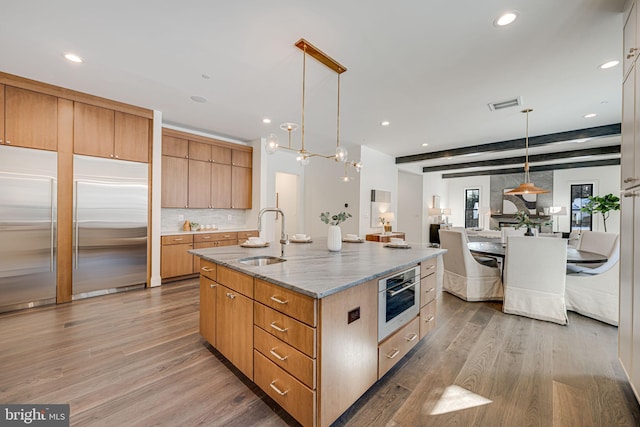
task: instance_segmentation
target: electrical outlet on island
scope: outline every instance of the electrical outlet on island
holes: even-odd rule
[[[178,217],[178,221],[184,221],[184,216],[183,214],[179,214]]]

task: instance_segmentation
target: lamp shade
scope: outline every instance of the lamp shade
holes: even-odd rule
[[[390,222],[395,220],[395,216],[393,212],[386,212],[381,215],[387,222]]]
[[[503,194],[513,195],[534,194],[545,194],[551,191],[536,187],[533,183],[527,182],[522,183],[517,187]]]
[[[562,207],[555,206],[557,207],[550,207],[549,210],[549,214],[552,215],[564,216],[567,215],[567,211],[566,207],[562,206]]]
[[[445,215],[451,215],[451,209],[449,208],[443,208],[442,210],[442,214]]]
[[[429,216],[438,216],[442,214],[442,209],[440,208],[429,208],[428,212]]]

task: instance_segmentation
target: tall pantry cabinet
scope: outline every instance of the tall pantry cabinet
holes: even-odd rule
[[[620,281],[619,350],[619,359],[628,377],[637,399],[640,400],[640,69],[640,63],[636,60],[640,54],[640,17],[639,4],[634,0],[629,0],[626,4],[624,18],[623,60],[624,64],[621,160],[621,187]]]

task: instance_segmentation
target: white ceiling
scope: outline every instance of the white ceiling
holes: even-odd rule
[[[341,78],[341,143],[365,145],[395,157],[524,137],[525,119],[520,107],[491,112],[487,103],[522,96],[524,106],[535,109],[530,115],[530,136],[618,123],[621,119],[622,64],[604,71],[597,67],[608,60],[622,60],[623,0],[462,0],[454,2],[439,0],[368,1],[306,0],[196,0],[141,2],[132,1],[40,0],[17,1],[1,0],[3,23],[0,27],[0,70],[5,72],[144,107],[163,111],[164,122],[248,142],[275,132],[285,142],[287,134],[279,129],[280,122],[301,122],[302,52],[292,45],[303,37],[349,69]],[[310,150],[331,153],[336,142],[336,74],[311,58],[307,62],[305,141]],[[506,10],[517,10],[520,18],[509,27],[495,28],[491,22]],[[62,58],[64,52],[73,52],[86,59],[83,64],[71,64]],[[192,102],[191,96],[205,96],[207,103]],[[294,144],[299,144],[300,130],[294,133]],[[584,119],[586,113],[597,113],[596,118]],[[392,123],[387,128],[379,125],[384,119]],[[273,121],[268,125],[261,123],[265,116]],[[599,145],[598,139],[580,145]]]

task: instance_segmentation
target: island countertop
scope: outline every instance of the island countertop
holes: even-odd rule
[[[411,249],[388,248],[378,242],[343,243],[341,252],[329,252],[326,239],[314,239],[314,243],[291,243],[285,246],[285,262],[261,266],[253,266],[240,263],[239,259],[264,255],[280,257],[280,244],[276,242],[265,248],[246,248],[239,246],[231,246],[189,250],[190,253],[215,263],[315,298],[320,299],[348,288],[384,276],[397,270],[415,265],[425,260],[444,254],[447,250],[436,248],[431,248],[424,244],[410,243]]]

